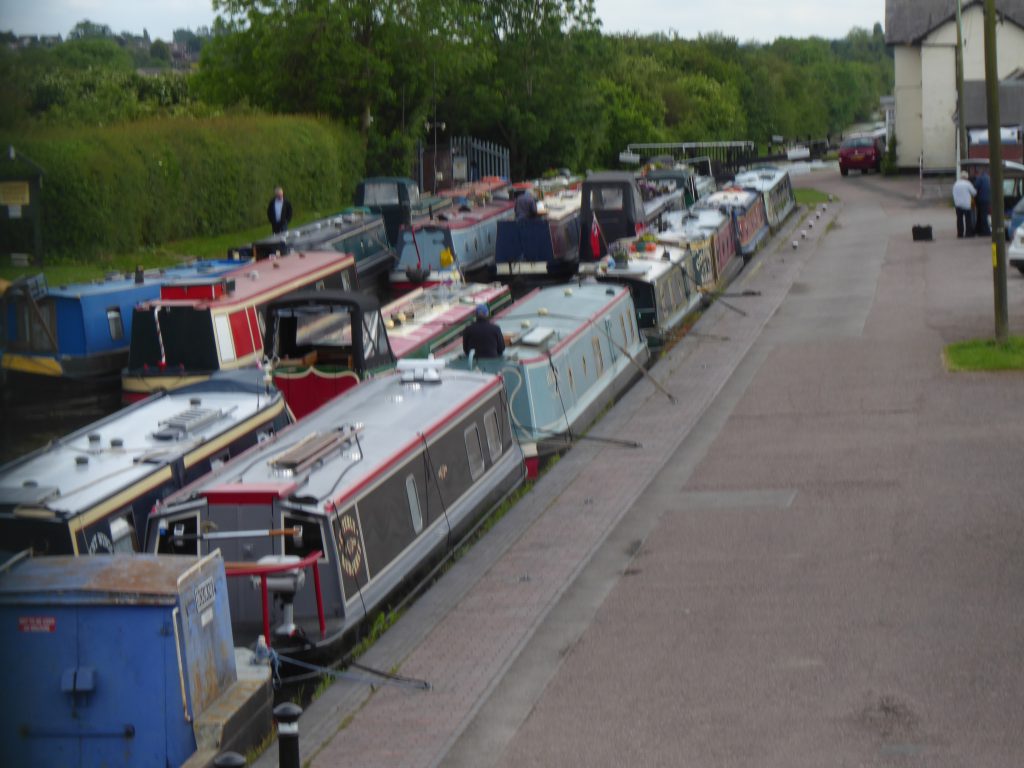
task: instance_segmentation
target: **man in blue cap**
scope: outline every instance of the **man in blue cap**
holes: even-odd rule
[[[468,356],[472,350],[477,358],[497,358],[501,357],[505,347],[502,331],[498,325],[489,320],[489,308],[485,303],[477,304],[475,322],[471,323],[465,330],[463,336],[463,345],[464,353]]]

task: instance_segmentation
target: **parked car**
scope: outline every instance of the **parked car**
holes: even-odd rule
[[[1024,224],[1024,198],[1020,198],[1012,210],[1007,229],[1007,241],[1013,241],[1016,231],[1021,230]]]
[[[852,168],[866,173],[870,170],[880,171],[884,149],[884,142],[882,138],[867,136],[860,136],[856,137],[849,137],[842,142],[839,153],[839,165],[841,174],[845,177]]]
[[[1008,232],[1007,260],[1010,267],[1014,267],[1024,275],[1024,198],[1014,207],[1014,214]]]

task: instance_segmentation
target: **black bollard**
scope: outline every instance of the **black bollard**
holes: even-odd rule
[[[278,726],[279,768],[301,768],[300,760],[298,720],[303,710],[297,705],[291,702],[286,702],[274,707],[273,714]]]
[[[213,764],[215,768],[244,768],[246,761],[244,757],[238,753],[229,751],[220,754],[214,759]]]

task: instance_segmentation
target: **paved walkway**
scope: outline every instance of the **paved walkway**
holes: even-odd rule
[[[832,187],[841,197],[802,239],[791,233],[757,258],[729,293],[754,292],[717,303],[652,373],[680,400],[674,407],[648,382],[641,382],[592,432],[642,441],[639,451],[582,442],[369,652],[367,662],[431,681],[430,693],[338,683],[302,717],[303,755],[316,766],[551,765],[821,765],[930,764],[969,745],[992,759],[1014,755],[1022,698],[1012,650],[1022,617],[1008,558],[1021,529],[1009,512],[1023,487],[1011,467],[1024,442],[1010,393],[1021,390],[1016,376],[949,376],[938,361],[945,340],[990,332],[991,280],[983,244],[951,241],[952,211],[918,202],[915,182],[835,175],[801,178],[803,185]],[[980,705],[991,742],[975,738],[942,752],[943,732],[922,731],[932,705],[955,722],[957,688],[913,689],[910,682],[961,675],[993,694]],[[986,549],[976,545],[962,564],[955,534],[973,536],[963,510],[987,519],[981,543],[1001,542],[1000,578],[990,591],[978,575],[966,590],[956,580]],[[910,244],[912,223],[933,223],[939,243]],[[977,649],[959,618],[963,609],[987,644]],[[994,485],[981,493],[965,479],[969,467]],[[276,765],[276,748],[257,764]],[[1011,305],[1020,314],[1020,295],[1011,289]],[[1003,667],[984,663],[994,649]],[[928,584],[952,588],[931,594]]]

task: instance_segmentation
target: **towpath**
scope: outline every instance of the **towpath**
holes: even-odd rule
[[[917,182],[822,173],[798,181],[840,196],[803,239],[790,232],[753,261],[726,296],[652,372],[680,401],[672,406],[649,382],[640,382],[592,433],[642,441],[638,451],[581,442],[370,651],[367,662],[431,681],[430,692],[336,684],[302,717],[303,755],[315,766],[724,765],[1009,765],[1024,755],[1021,631],[1024,618],[1021,502],[1024,480],[1016,467],[1024,445],[1024,416],[1013,399],[1024,391],[1021,376],[946,374],[940,358],[944,343],[992,332],[991,268],[985,243],[953,239],[953,215],[939,190],[936,203],[916,199]],[[1010,278],[1011,329],[1024,323],[1024,279]],[[936,243],[912,243],[909,229],[917,222],[934,226]],[[275,765],[275,748],[259,764]]]

